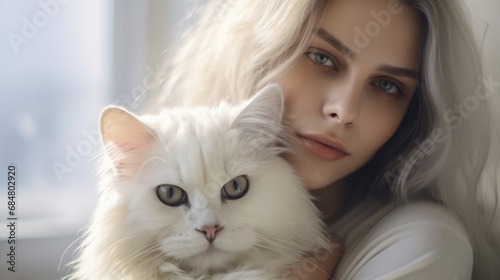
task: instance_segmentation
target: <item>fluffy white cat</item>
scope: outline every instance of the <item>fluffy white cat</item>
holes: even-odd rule
[[[268,86],[248,101],[238,106],[221,105],[215,108],[169,109],[157,115],[137,117],[118,107],[107,107],[101,115],[100,130],[105,149],[105,156],[99,188],[99,202],[83,241],[80,253],[74,263],[74,273],[67,279],[104,280],[108,279],[131,280],[168,279],[172,280],[197,279],[282,279],[290,266],[302,261],[307,253],[329,248],[329,242],[318,212],[294,171],[279,155],[284,152],[282,118],[284,109],[281,91],[278,86]]]

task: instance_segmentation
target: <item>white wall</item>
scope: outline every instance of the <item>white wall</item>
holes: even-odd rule
[[[473,21],[478,31],[483,31],[486,27],[486,37],[484,41],[484,56],[487,63],[487,71],[492,71],[497,78],[495,81],[500,80],[500,17],[498,16],[500,12],[500,0],[464,0],[470,9]]]
[[[483,56],[485,63],[485,76],[492,75],[494,83],[499,84],[500,82],[500,17],[498,16],[500,13],[500,0],[465,0],[466,3],[470,8],[473,19],[478,34],[484,34],[484,29],[486,28],[485,38],[483,42]],[[495,159],[499,157],[500,153],[500,86],[496,86],[494,95],[490,99],[490,104],[493,108],[496,119],[493,124],[496,129],[492,139],[494,150],[491,158],[493,164],[497,163]],[[497,165],[497,174],[500,175],[500,165]],[[498,176],[497,187],[500,187],[500,177]]]

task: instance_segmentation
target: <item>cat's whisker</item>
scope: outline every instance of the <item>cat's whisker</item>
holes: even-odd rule
[[[275,222],[275,221],[267,223],[256,223],[250,226],[254,227],[258,226],[256,227],[273,226],[271,227],[282,225],[313,225],[317,226],[318,224],[318,222],[322,221],[320,217],[315,217],[317,218],[309,220],[306,222],[299,222],[301,223],[295,222]]]
[[[269,251],[273,251],[281,253],[285,252],[289,254],[292,254],[297,256],[302,254],[298,249],[297,252],[284,245],[271,240],[262,239],[258,239],[262,242],[261,243],[257,243],[256,247],[259,247],[264,250]],[[279,250],[277,247],[278,247],[284,250]],[[274,246],[269,246],[269,245],[273,245]]]
[[[160,253],[153,253],[150,251],[157,251],[152,248],[144,248],[144,251],[137,254],[133,256],[131,256],[129,261],[136,259],[138,260],[140,258],[146,256],[142,262],[136,263],[136,268],[141,268],[145,270],[149,270],[156,267],[160,264],[165,261],[165,257]],[[147,254],[151,254],[153,256],[147,256]]]
[[[256,247],[260,247],[266,250],[270,250],[272,248],[277,252],[283,253],[283,251],[286,251],[286,253],[295,255],[296,256],[304,256],[303,251],[301,250],[296,249],[295,251],[286,246],[286,243],[292,245],[295,243],[291,242],[283,242],[281,239],[279,243],[273,240],[264,238],[263,237],[259,237],[256,239],[260,241],[260,243],[257,243]],[[284,249],[282,250],[278,250],[277,247]],[[274,246],[269,246],[271,244]]]
[[[58,266],[57,271],[60,271],[62,265],[62,261],[64,257],[70,248],[82,239],[85,237],[83,236],[81,236],[78,238],[69,245],[64,251],[59,261],[59,262]],[[79,253],[81,250],[80,246],[77,246],[79,247],[75,250]],[[73,263],[69,263],[72,265],[69,268],[69,270],[71,270],[73,266]]]
[[[145,247],[139,248],[133,252],[132,252],[127,256],[120,262],[115,263],[113,267],[110,268],[110,271],[122,271],[127,269],[126,265],[135,262],[135,266],[138,268],[142,268],[146,271],[150,270],[150,268],[156,267],[156,262],[152,262],[155,258],[162,259],[162,257],[159,253],[155,254],[151,257],[147,255],[157,250],[158,245],[150,244]],[[140,260],[142,262],[136,262]],[[158,264],[162,262],[158,261]],[[121,275],[119,272],[117,275]]]
[[[110,245],[109,244],[109,248],[113,248],[120,244],[120,243],[135,239],[141,240],[143,237],[148,236],[155,237],[155,235],[153,234],[136,234],[138,235],[133,235],[125,237],[120,238],[120,239],[115,241],[115,242]],[[142,241],[141,243],[143,243]]]
[[[107,247],[106,251],[102,252],[101,258],[105,258],[107,256],[111,256],[115,254],[120,254],[120,252],[116,252],[116,249],[120,247],[119,245],[124,242],[129,242],[129,241],[133,242],[136,239],[140,240],[145,237],[148,236],[154,237],[154,235],[152,234],[140,234],[136,235],[124,237],[118,240],[111,244]],[[126,262],[124,263],[131,261],[139,256],[148,252],[148,250],[143,250],[148,248],[140,247],[142,248],[138,248],[135,252],[130,252],[129,255],[123,257],[122,261],[123,262],[118,262],[113,265],[119,266],[122,264],[120,263]],[[110,268],[110,272],[111,271],[115,270],[114,268]],[[116,270],[120,270],[121,269],[116,269]]]

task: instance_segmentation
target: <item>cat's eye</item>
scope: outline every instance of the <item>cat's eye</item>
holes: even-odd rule
[[[249,188],[249,183],[248,179],[246,175],[243,175],[236,177],[228,182],[224,184],[224,185],[221,189],[221,196],[224,198],[232,200],[239,199],[244,196],[247,192]]]
[[[158,186],[156,191],[157,195],[160,200],[160,201],[169,206],[176,207],[186,203],[187,201],[187,195],[185,191],[181,188],[177,186],[173,185],[164,184]]]

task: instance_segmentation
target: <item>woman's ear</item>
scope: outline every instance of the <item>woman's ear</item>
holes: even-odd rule
[[[113,165],[115,170],[119,176],[131,177],[135,176],[137,172],[148,157],[149,152],[153,145],[155,140],[154,134],[149,128],[133,115],[124,109],[117,107],[108,107],[103,110],[100,119],[100,132],[106,153]]]

